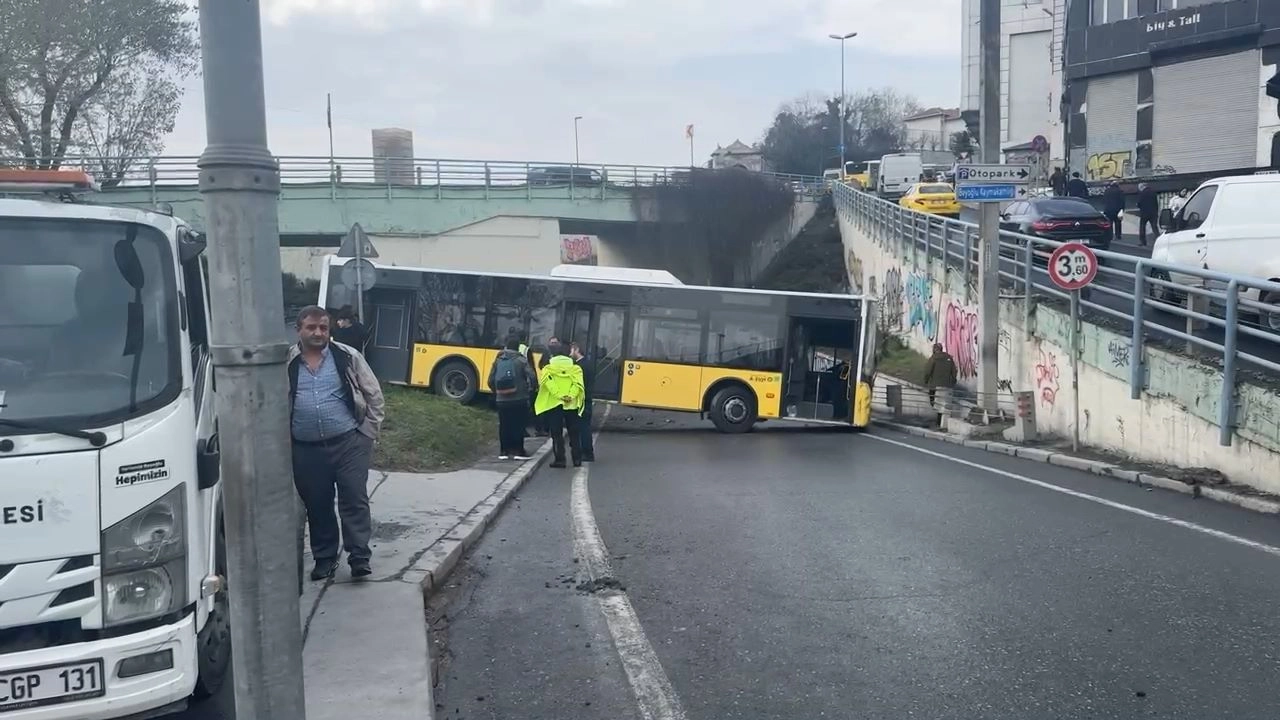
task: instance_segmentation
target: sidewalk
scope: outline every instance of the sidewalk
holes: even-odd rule
[[[304,665],[308,720],[349,720],[353,718],[377,718],[381,720],[425,720],[434,714],[423,595],[450,573],[462,553],[473,545],[510,496],[537,470],[551,449],[548,441],[526,462],[486,460],[467,470],[437,474],[370,472],[369,487],[373,518],[372,561],[373,575],[362,582],[352,582],[345,561],[334,580],[326,582],[307,581],[300,602],[304,633]],[[304,558],[305,572],[310,573],[312,561],[308,548]]]

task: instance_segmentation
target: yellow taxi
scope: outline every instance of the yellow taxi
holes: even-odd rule
[[[900,206],[919,212],[949,216],[958,218],[961,213],[962,208],[956,197],[954,189],[950,184],[938,182],[926,182],[913,185],[899,201]]]

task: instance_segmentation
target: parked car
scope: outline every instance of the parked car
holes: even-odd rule
[[[1280,175],[1254,175],[1212,179],[1202,184],[1188,199],[1176,214],[1166,211],[1161,214],[1162,226],[1166,231],[1155,240],[1151,259],[1280,283],[1280,252],[1276,249],[1280,236]],[[1151,273],[1153,277],[1179,284],[1200,286],[1201,280],[1196,276],[1160,270]],[[1257,302],[1280,305],[1280,293],[1262,293],[1256,288],[1243,288],[1239,296]],[[1186,294],[1151,283],[1149,293],[1158,300],[1181,303]],[[1280,311],[1258,318],[1258,322],[1280,332]],[[1225,291],[1225,282],[1210,281],[1207,289]]]
[[[602,181],[601,173],[594,169],[572,166],[543,166],[529,169],[527,175],[527,184],[540,186],[553,185],[599,186]]]
[[[899,201],[899,205],[910,210],[925,213],[943,215],[949,217],[956,218],[960,216],[962,208],[956,197],[954,189],[950,184],[938,182],[922,182],[912,186]]]
[[[1090,203],[1081,199],[1062,197],[1034,197],[1026,200],[1013,201],[1001,214],[1000,229],[1035,237],[1062,242],[1074,241],[1082,243],[1096,250],[1109,250],[1113,234],[1111,222]]]

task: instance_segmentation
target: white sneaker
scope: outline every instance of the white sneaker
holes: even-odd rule
[[[514,459],[519,460],[527,460],[531,459],[531,456],[522,454],[514,455]]]
[[[499,455],[498,458],[500,460],[507,460],[511,459],[509,455]]]

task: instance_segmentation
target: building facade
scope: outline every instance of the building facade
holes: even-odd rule
[[[905,118],[903,122],[907,148],[945,151],[950,149],[952,134],[966,130],[959,108],[941,108],[933,107]]]
[[[1162,191],[1193,186],[1209,177],[1280,169],[1280,115],[1275,97],[1268,95],[1268,82],[1280,83],[1280,0],[1075,0],[1068,11],[1066,35],[1064,108],[1071,166],[1092,182],[1102,184],[1117,179],[1131,189],[1135,180],[1143,179]]]
[[[380,184],[403,185],[412,185],[416,183],[414,164],[413,133],[409,130],[397,128],[381,128],[371,130],[375,182]]]
[[[1062,166],[1067,158],[1060,110],[1063,82],[1063,53],[1067,0],[1001,0],[1000,36],[1001,46],[1000,98],[1001,114],[1001,153],[1015,153],[1021,161],[1033,161],[1044,175],[1053,166]],[[980,0],[962,0],[962,116],[977,137],[981,100]],[[1088,0],[1073,0],[1074,6]],[[1037,138],[1045,138],[1042,145]]]
[[[719,146],[712,152],[709,165],[710,169],[724,169],[737,168],[760,172],[766,169],[761,148],[746,145],[739,140],[736,140],[726,147]]]

